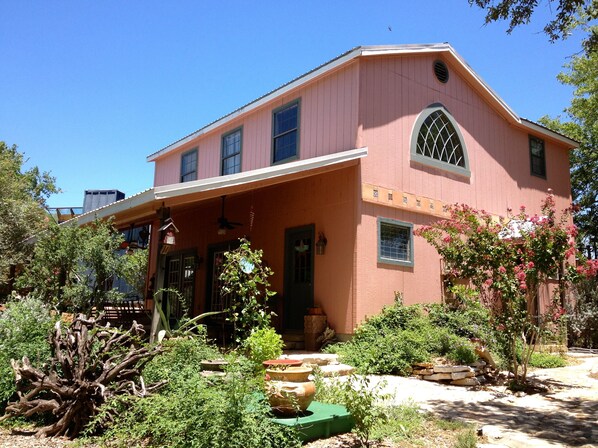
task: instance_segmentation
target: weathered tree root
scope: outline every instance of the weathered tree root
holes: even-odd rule
[[[126,332],[114,328],[98,326],[94,319],[79,315],[67,329],[63,329],[59,320],[50,339],[53,353],[50,363],[44,370],[32,366],[28,358],[11,362],[16,377],[18,401],[9,403],[3,420],[15,416],[30,417],[37,414],[51,414],[55,421],[37,431],[36,437],[63,436],[74,438],[99,411],[100,406],[113,397],[126,394],[141,397],[145,396],[163,384],[158,384],[146,387],[140,375],[141,368],[157,354],[161,352],[161,347],[141,344],[140,339],[144,332],[143,327],[135,322]]]

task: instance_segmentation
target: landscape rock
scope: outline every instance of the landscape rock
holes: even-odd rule
[[[455,380],[450,383],[451,385],[464,386],[475,386],[480,385],[479,381],[474,377],[469,377],[471,378],[466,378]]]
[[[451,374],[449,373],[433,373],[435,374],[424,376],[423,379],[426,380],[431,381],[452,380]]]
[[[457,380],[474,377],[476,375],[475,372],[471,371],[468,371],[464,372],[459,372],[451,373],[451,379],[453,380]]]
[[[502,430],[498,427],[493,425],[485,425],[480,428],[478,432],[480,436],[484,437],[488,437],[490,439],[501,439],[503,436]]]
[[[467,372],[473,372],[473,369],[471,367],[463,365],[453,366],[436,365],[435,367],[434,365],[434,372],[437,373],[446,373]]]
[[[417,363],[414,363],[413,366],[414,368],[417,367],[424,369],[430,369],[434,367],[434,364],[429,362],[421,362]]]

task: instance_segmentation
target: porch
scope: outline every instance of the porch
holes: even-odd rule
[[[302,330],[306,309],[318,304],[327,315],[329,324],[339,333],[351,333],[355,323],[352,299],[355,234],[359,216],[357,212],[359,193],[359,159],[367,155],[367,147],[305,160],[301,160],[257,170],[214,178],[156,187],[78,217],[79,224],[113,216],[116,227],[125,229],[135,226],[151,226],[145,309],[153,309],[152,335],[157,333],[159,320],[154,305],[154,293],[160,295],[166,311],[175,319],[187,311],[191,317],[207,311],[218,311],[226,308],[226,297],[221,297],[218,275],[225,251],[234,248],[241,236],[250,240],[253,248],[263,250],[265,263],[274,271],[270,290],[278,292],[270,304],[277,315],[273,322],[279,332]],[[322,239],[328,240],[322,255],[315,255],[315,244]],[[169,289],[178,291],[182,300],[176,300],[161,291]],[[223,325],[218,320],[212,319],[211,325]]]

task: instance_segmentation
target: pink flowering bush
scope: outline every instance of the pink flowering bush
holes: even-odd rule
[[[469,280],[471,287],[476,289],[484,302],[493,312],[494,325],[502,342],[503,354],[517,383],[525,382],[528,363],[539,339],[550,323],[558,323],[563,317],[564,297],[571,283],[597,270],[593,263],[573,263],[578,255],[575,244],[576,229],[571,223],[571,210],[566,210],[557,217],[553,195],[549,193],[542,203],[540,215],[528,215],[523,205],[516,215],[509,209],[506,217],[494,217],[484,211],[479,211],[461,203],[449,208],[450,218],[416,229],[415,234],[426,239],[441,254],[448,278]],[[538,309],[538,287],[550,279],[558,279],[551,305],[541,316]]]

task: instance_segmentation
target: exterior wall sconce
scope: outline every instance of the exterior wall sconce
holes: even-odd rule
[[[318,240],[315,245],[316,247],[316,254],[319,255],[323,255],[325,254],[325,250],[327,243],[327,239],[324,234],[323,232],[319,232],[318,239]]]

